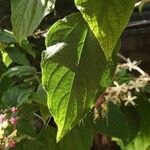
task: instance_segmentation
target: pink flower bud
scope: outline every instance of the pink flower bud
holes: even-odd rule
[[[16,147],[16,142],[13,140],[9,140],[8,142],[9,148],[13,148]]]
[[[10,120],[11,124],[15,126],[16,125],[18,120],[17,117],[12,117]]]
[[[0,123],[1,123],[6,120],[6,114],[0,114]]]
[[[13,113],[16,113],[17,111],[17,107],[13,107],[9,110]]]

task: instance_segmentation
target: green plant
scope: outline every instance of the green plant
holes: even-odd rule
[[[148,83],[150,79],[149,75],[138,67],[138,62],[132,62],[126,58],[127,63],[118,66],[116,75],[115,73],[118,61],[117,56],[120,46],[120,36],[127,25],[134,8],[136,0],[114,0],[110,1],[98,0],[74,0],[76,8],[74,13],[68,15],[61,19],[55,8],[59,2],[54,0],[11,0],[11,17],[12,29],[5,29],[1,26],[0,33],[0,106],[2,110],[2,116],[12,108],[17,108],[17,120],[15,123],[15,134],[12,139],[9,139],[10,127],[2,128],[0,132],[2,139],[0,144],[3,149],[9,149],[9,148],[30,150],[34,149],[57,150],[67,150],[71,149],[76,150],[87,150],[91,148],[93,139],[96,133],[100,133],[113,138],[122,147],[129,147],[122,144],[128,144],[135,139],[137,144],[144,136],[148,141],[150,136],[149,129],[150,120],[146,116],[150,114],[148,97],[149,89]],[[128,72],[136,69],[141,75],[139,78]],[[51,18],[52,13],[55,20],[51,20],[50,24],[46,25],[45,22]],[[145,149],[150,145],[146,140]],[[0,16],[0,20],[4,20],[3,16]],[[0,0],[0,6],[4,2]],[[65,3],[71,3],[65,0],[64,0]],[[45,45],[42,39],[45,38]],[[42,55],[40,50],[43,50]],[[132,101],[136,99],[136,102]]]

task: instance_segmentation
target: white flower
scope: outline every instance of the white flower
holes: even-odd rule
[[[135,96],[132,97],[131,92],[128,92],[127,95],[127,97],[123,99],[127,102],[125,102],[125,106],[128,106],[126,105],[130,104],[134,106],[136,105],[134,101],[132,101],[138,98]]]
[[[146,74],[142,69],[138,67],[139,62],[135,61],[131,62],[131,61],[128,57],[127,59],[127,63],[126,64],[130,72],[131,71],[133,70],[131,69],[138,71],[141,75],[145,76]]]
[[[119,83],[115,81],[114,82],[115,87],[112,87],[112,90],[116,92],[116,95],[118,95],[122,92],[125,92],[126,93],[128,89],[128,88],[125,83],[121,85],[117,84]]]
[[[132,69],[136,70],[138,62],[136,61],[131,62],[131,61],[128,57],[127,60],[127,64],[129,71],[132,71]]]
[[[150,80],[150,79],[149,75],[143,75],[145,76],[142,75],[134,81],[131,80],[129,83],[129,89],[134,89],[137,91],[135,92],[140,92],[139,88],[141,88],[145,86],[147,85],[145,84],[149,84],[148,83]]]
[[[143,81],[144,83],[148,83],[150,80],[150,76],[147,74],[143,75],[141,75],[139,79]]]
[[[139,87],[141,87],[141,85],[139,85],[139,83],[135,81],[132,81],[132,79],[129,83],[129,88],[130,90],[135,89],[136,92],[140,92]]]
[[[143,80],[139,78],[138,78],[134,81],[131,80],[129,83],[129,89],[134,89],[137,91],[135,92],[140,92],[139,88],[141,88],[145,86],[146,84],[147,83]]]

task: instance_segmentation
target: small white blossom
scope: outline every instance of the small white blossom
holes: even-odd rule
[[[150,80],[150,76],[147,74],[143,75],[140,76],[140,80],[141,80],[146,83],[148,83]]]
[[[130,104],[134,106],[136,105],[134,101],[132,101],[138,98],[135,96],[132,97],[131,92],[128,92],[127,95],[127,97],[123,99],[127,102],[125,102],[125,106],[128,106],[126,105]]]
[[[136,61],[131,62],[131,61],[128,57],[127,59],[127,64],[129,71],[132,71],[132,69],[135,70],[137,66],[138,62]]]
[[[128,89],[125,83],[124,83],[121,85],[117,84],[119,83],[115,81],[114,82],[115,87],[112,87],[112,90],[116,92],[116,95],[118,95],[122,92],[127,92]]]
[[[138,82],[134,81],[131,80],[129,83],[130,86],[129,87],[130,90],[135,89],[136,92],[140,92],[139,86],[140,88],[141,86],[141,84],[140,86]]]

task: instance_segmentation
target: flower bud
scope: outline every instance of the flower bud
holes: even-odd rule
[[[15,126],[16,125],[18,120],[17,117],[12,117],[10,120],[11,124]]]
[[[8,143],[9,148],[13,148],[16,147],[16,142],[13,140],[9,140]]]
[[[13,107],[9,110],[13,113],[16,113],[17,111],[17,107]]]
[[[6,121],[6,114],[0,114],[0,123],[2,123],[5,119]]]

